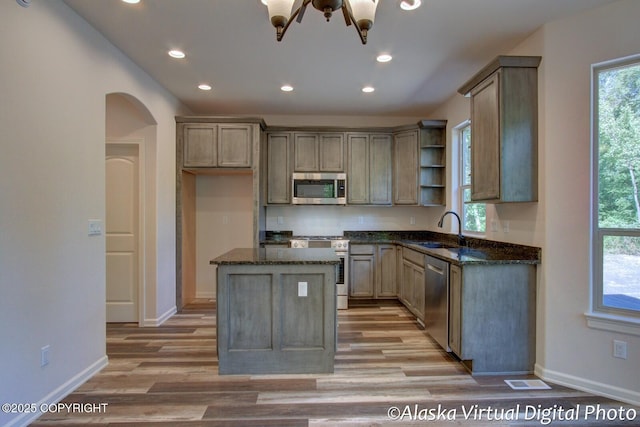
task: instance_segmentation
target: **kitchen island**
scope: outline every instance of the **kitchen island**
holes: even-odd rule
[[[231,250],[209,262],[217,267],[217,345],[220,374],[333,373],[336,347],[336,271],[340,261],[333,249],[308,249],[303,251],[285,248],[241,249]]]

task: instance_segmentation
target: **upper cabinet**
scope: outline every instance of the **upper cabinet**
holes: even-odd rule
[[[499,56],[477,74],[458,90],[461,94],[471,97],[471,121],[472,155],[471,200],[493,203],[512,202],[532,202],[538,199],[537,183],[538,177],[537,130],[538,126],[537,79],[537,68],[541,60],[539,56]]]
[[[267,133],[267,142],[266,152],[267,160],[266,165],[267,185],[267,204],[289,204],[291,200],[291,163],[290,159],[291,133],[287,132]]]
[[[393,155],[393,203],[397,205],[418,205],[418,142],[419,132],[417,128],[412,130],[402,131],[394,134]]]
[[[344,160],[345,156],[344,141],[344,133],[338,132],[334,133],[326,132],[316,133],[294,132],[294,172],[344,172]]]
[[[343,172],[347,174],[347,205],[387,205],[422,206],[445,205],[446,198],[446,120],[423,120],[416,124],[392,127],[348,128],[278,127],[267,128],[262,168],[266,169],[266,204],[291,204],[291,173],[308,173]]]
[[[392,134],[361,133],[347,133],[347,204],[392,205]]]
[[[189,117],[178,118],[177,140],[179,153],[182,158],[182,167],[187,168],[252,168],[254,160],[254,154],[260,138],[260,123],[242,123],[230,122],[218,123],[210,121],[206,118],[192,118],[195,122],[189,122]]]

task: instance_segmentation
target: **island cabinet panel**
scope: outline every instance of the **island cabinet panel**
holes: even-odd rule
[[[449,347],[473,374],[513,374],[533,372],[535,360],[535,321],[536,315],[535,266],[528,264],[510,264],[478,265],[469,264],[460,267],[451,265],[449,327]]]
[[[317,348],[322,349],[324,345],[324,318],[325,314],[324,293],[324,276],[320,274],[281,274],[282,284],[282,309],[280,319],[282,334],[281,344],[283,349],[303,349]],[[299,297],[299,284],[307,282],[306,297]]]
[[[217,343],[220,374],[332,373],[336,347],[336,264],[224,264],[217,267]]]
[[[229,277],[228,301],[229,307],[228,349],[232,351],[255,350],[273,350],[273,321],[271,307],[263,302],[272,300],[273,288],[272,275],[256,274],[250,276],[234,275]]]

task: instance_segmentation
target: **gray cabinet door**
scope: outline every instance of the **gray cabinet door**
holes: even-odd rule
[[[349,297],[363,297],[372,298],[374,294],[375,264],[375,259],[374,255],[350,255],[350,271],[351,277],[349,293]]]
[[[472,153],[472,167],[471,200],[488,200],[500,198],[500,130],[499,118],[500,73],[496,72],[493,76],[489,78],[471,92],[471,106],[472,112],[471,133],[472,143],[471,147]]]
[[[538,127],[537,116],[538,112],[537,93],[537,69],[541,57],[518,57],[500,56],[488,67],[494,71],[487,76],[485,70],[481,71],[462,88],[464,94],[468,87],[471,98],[471,119],[472,159],[471,200],[476,201],[485,201],[490,203],[517,202],[533,202],[538,200],[538,160],[537,137]]]
[[[370,298],[374,297],[374,293],[375,275],[376,271],[375,266],[376,261],[375,253],[376,245],[359,245],[353,244],[350,249],[349,266],[350,281],[349,282],[349,296],[356,298]]]
[[[376,277],[376,285],[375,294],[376,298],[393,298],[397,297],[397,284],[396,280],[397,276],[396,267],[396,250],[395,245],[378,245],[377,250]]]
[[[336,133],[306,133],[300,132],[294,134],[294,172],[344,172],[345,160],[345,153],[344,134],[340,132]]]
[[[218,129],[217,154],[217,167],[241,167],[246,168],[251,167],[252,161],[252,125],[219,124]]]
[[[347,184],[347,200],[348,204],[369,204],[369,134],[357,134],[349,134],[347,138],[347,171],[348,175]]]
[[[183,163],[184,167],[217,167],[217,135],[218,127],[214,124],[188,124],[183,127],[184,155]]]
[[[314,133],[294,133],[294,172],[316,172],[319,170],[318,149],[318,135]]]
[[[393,199],[394,204],[403,205],[418,205],[418,130],[411,130],[398,133],[394,137]]]
[[[319,134],[319,144],[318,148],[319,152],[319,172],[344,172],[344,156],[345,151],[344,142],[344,133],[328,133],[326,134]]]
[[[382,135],[371,134],[369,140],[369,200],[370,204],[379,205],[390,205],[392,201],[392,139],[391,135]]]
[[[290,203],[291,184],[290,157],[290,133],[276,134],[269,134],[267,138],[267,204],[286,204]]]

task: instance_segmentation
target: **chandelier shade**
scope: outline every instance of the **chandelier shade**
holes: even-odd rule
[[[301,22],[305,11],[309,3],[316,9],[323,13],[328,22],[335,11],[342,9],[343,15],[347,26],[354,25],[363,44],[366,44],[368,31],[373,27],[377,7],[379,0],[303,0],[300,6],[294,10],[296,0],[261,0],[267,6],[270,22],[276,29],[276,37],[278,41],[281,41],[286,31],[293,21]]]

